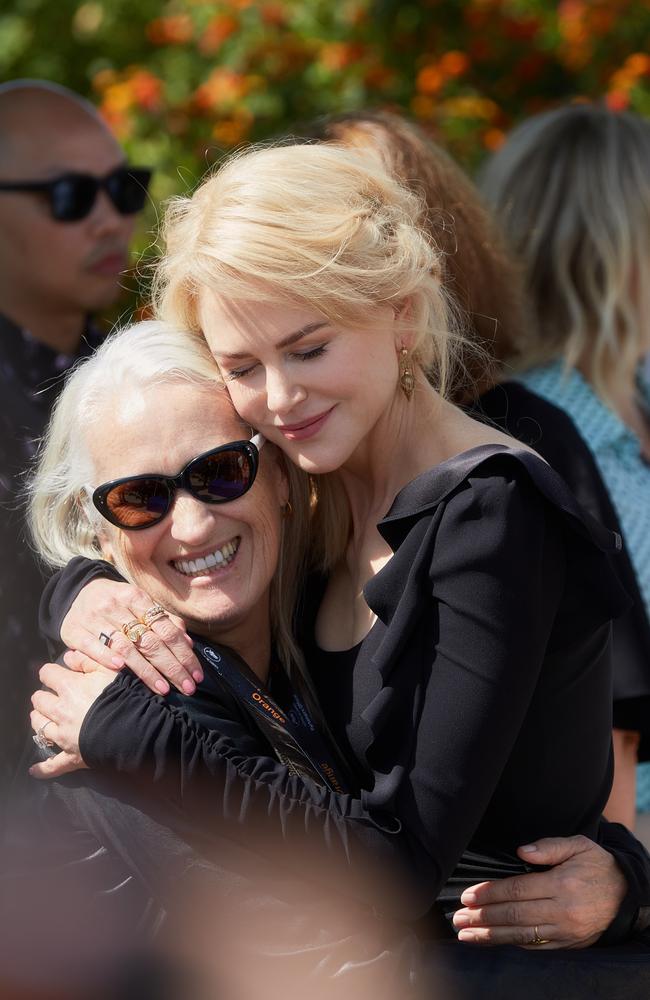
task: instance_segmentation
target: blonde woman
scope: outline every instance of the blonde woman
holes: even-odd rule
[[[546,834],[598,836],[600,811],[609,791],[609,626],[624,602],[607,562],[617,540],[582,512],[562,482],[537,455],[467,417],[445,398],[457,342],[440,279],[440,254],[422,227],[424,203],[380,167],[337,147],[301,146],[254,150],[230,161],[193,196],[173,204],[167,220],[167,251],[157,281],[158,313],[207,340],[238,412],[316,481],[313,552],[322,574],[306,591],[302,621],[306,658],[333,733],[352,759],[365,813],[379,830],[399,832],[405,878],[416,891],[409,917],[424,916],[443,891],[466,846],[472,854],[455,875],[456,884],[517,870],[518,859],[550,860],[536,838]],[[484,929],[472,905],[481,902],[481,891],[468,888],[455,921],[461,941],[518,943],[543,949],[592,944],[616,914],[624,890],[606,854],[582,839],[566,873],[584,874],[583,863],[596,856],[600,875],[583,883],[579,920],[568,916],[546,895],[517,907],[516,925]],[[129,771],[134,760],[150,762],[163,788],[191,812],[193,784],[223,765],[202,733],[183,731],[181,769],[165,772],[165,739],[144,745],[135,725],[112,742],[110,715],[93,706],[98,751],[92,762],[111,772]],[[95,635],[118,627],[132,610],[127,593],[97,579],[76,599],[62,632],[84,654],[101,655]],[[79,724],[58,731],[73,752]],[[554,861],[573,853],[574,841],[565,855],[555,842]],[[165,713],[165,703],[157,701],[151,711]]]
[[[579,104],[536,116],[517,128],[482,173],[482,190],[498,216],[511,248],[524,267],[529,313],[511,350],[506,370],[514,380],[483,398],[483,410],[533,446],[560,472],[586,507],[623,538],[623,552],[617,566],[634,605],[614,627],[614,716],[615,782],[605,813],[633,829],[635,818],[635,765],[650,758],[650,389],[641,364],[650,347],[650,283],[644,278],[650,259],[650,123],[634,115],[613,113],[605,108]],[[650,809],[647,791],[642,807]]]

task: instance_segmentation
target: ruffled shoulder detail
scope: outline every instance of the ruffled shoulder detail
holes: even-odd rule
[[[486,466],[493,467],[496,475],[500,463],[516,462],[521,465],[537,488],[548,501],[571,518],[575,529],[603,552],[614,554],[622,549],[622,540],[619,534],[606,528],[581,506],[561,476],[538,455],[526,449],[495,444],[477,447],[455,456],[417,477],[399,492],[386,517],[377,525],[380,532],[393,549],[409,531],[409,523],[434,509],[475,472],[486,473]]]

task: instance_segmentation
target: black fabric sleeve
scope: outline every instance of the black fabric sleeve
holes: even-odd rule
[[[39,627],[42,635],[56,648],[61,648],[61,629],[63,621],[81,590],[91,581],[98,578],[105,578],[120,582],[126,581],[111,564],[102,560],[91,560],[84,557],[75,557],[63,569],[53,575],[43,590],[39,610]]]
[[[413,872],[419,870],[399,822],[388,816],[369,814],[358,799],[335,793],[290,772],[286,766],[265,754],[243,725],[216,708],[210,730],[192,719],[182,707],[149,692],[129,671],[124,671],[101,693],[84,720],[79,743],[84,760],[93,769],[122,774],[149,799],[156,799],[159,819],[211,859],[216,845],[228,838],[291,871],[329,886],[340,875],[339,891],[381,908],[390,885],[392,912],[399,916],[420,915],[427,908],[417,900]]]
[[[627,940],[633,931],[638,912],[643,907],[650,906],[650,856],[645,848],[624,825],[607,821],[603,817],[599,828],[598,843],[614,856],[627,881],[627,892],[615,919],[599,940],[598,944],[607,946]]]

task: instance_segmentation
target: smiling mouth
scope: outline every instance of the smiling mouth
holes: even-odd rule
[[[237,536],[219,548],[201,557],[193,559],[182,559],[174,560],[170,563],[176,571],[187,577],[192,577],[204,575],[218,571],[233,562],[241,541],[241,536]]]
[[[296,424],[290,425],[279,425],[277,428],[282,434],[288,437],[300,437],[309,436],[319,429],[335,408],[333,405],[331,408],[320,414]]]

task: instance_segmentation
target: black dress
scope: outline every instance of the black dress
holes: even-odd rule
[[[166,701],[118,678],[97,700],[85,720],[79,743],[90,767],[153,784],[152,794],[169,810],[168,824],[179,830],[200,829],[202,838],[227,832],[245,838],[263,829],[259,849],[274,857],[281,844],[307,842],[329,863],[313,876],[327,881],[331,863],[346,866],[349,872],[364,871],[366,858],[398,876],[406,891],[391,898],[392,915],[418,920],[430,911],[467,847],[478,856],[513,854],[517,846],[543,836],[580,834],[610,843],[628,879],[632,908],[650,903],[647,855],[630,834],[599,820],[611,783],[610,729],[611,725],[610,621],[628,605],[609,561],[620,540],[585,515],[560,478],[534,454],[488,445],[459,455],[417,478],[401,491],[379,529],[396,554],[365,589],[366,601],[379,618],[356,656],[350,695],[339,700],[325,675],[314,678],[329,709],[329,723],[350,743],[363,787],[359,799],[335,794],[292,776],[277,762],[249,757],[217,730],[196,725]],[[71,599],[70,577],[49,590],[45,611],[57,621]],[[355,894],[359,884],[351,877],[341,889]]]

